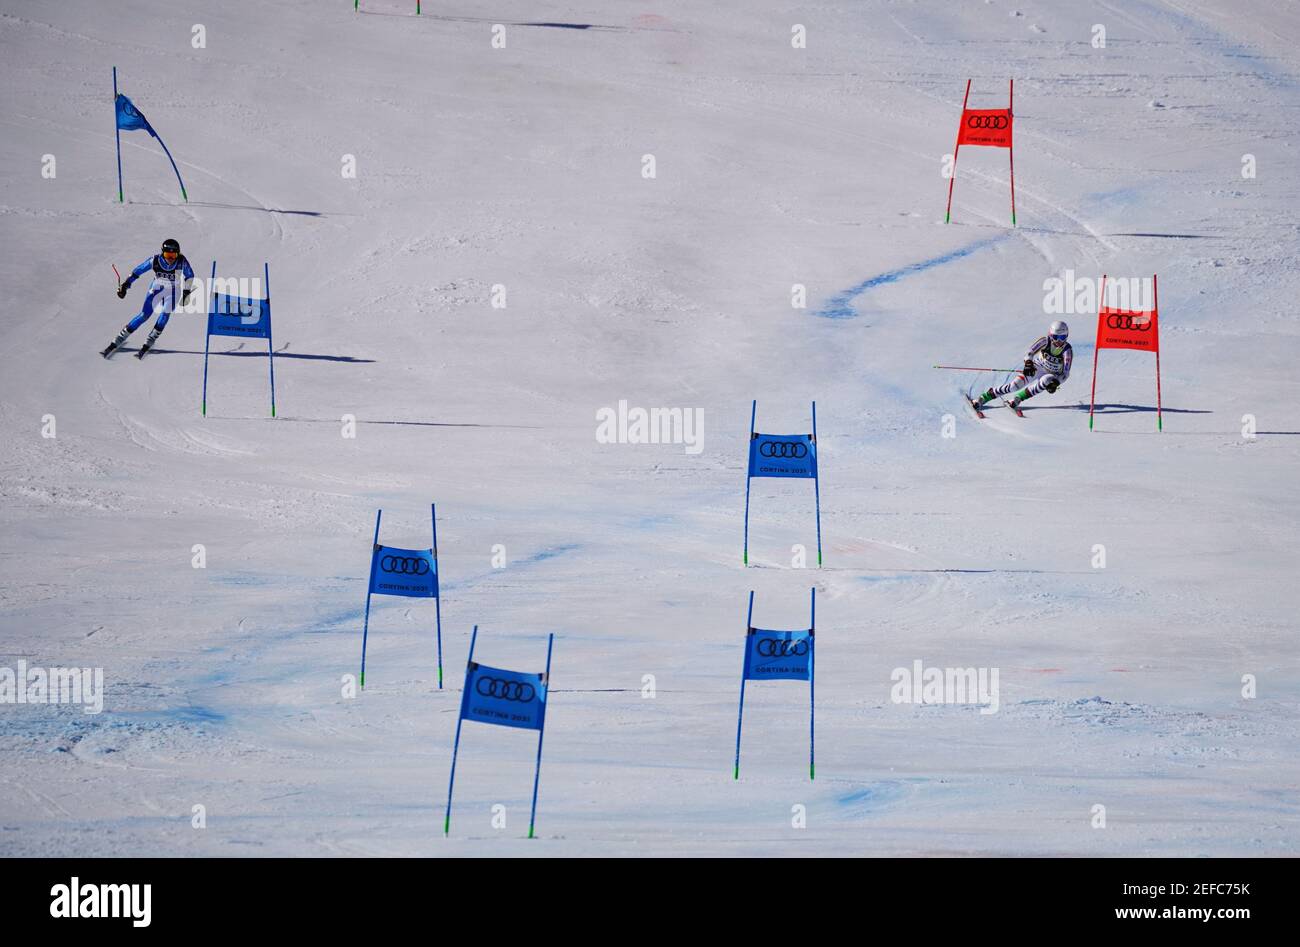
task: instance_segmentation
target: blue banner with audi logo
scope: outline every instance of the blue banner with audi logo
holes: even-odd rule
[[[817,426],[816,401],[812,402],[812,434],[768,434],[755,431],[757,403],[754,399],[752,406],[746,486],[744,522],[743,563],[748,566],[748,546],[752,480],[758,478],[813,479],[818,567],[823,564],[820,516],[820,485],[817,452]]]
[[[444,824],[444,834],[449,834],[457,762],[463,722],[472,721],[519,729],[536,730],[538,735],[534,780],[528,837],[533,839],[534,835],[548,693],[551,674],[551,661],[554,635],[548,635],[545,671],[539,673],[521,672],[480,664],[474,660],[478,628],[475,624],[472,634],[465,679],[453,747],[448,795]]]
[[[543,674],[518,672],[471,663],[467,672],[466,686],[462,696],[461,719],[523,729],[541,729],[544,718],[546,689]]]
[[[438,686],[441,691],[443,684],[443,670],[440,609],[441,605],[438,566],[436,505],[431,504],[432,546],[425,549],[413,549],[379,544],[379,538],[382,510],[377,511],[364,616],[360,677],[360,687],[365,688],[367,644],[372,595],[429,598],[434,598]]]
[[[400,596],[437,598],[438,594],[437,560],[433,549],[417,550],[378,545],[374,547],[370,584],[370,593]]]
[[[750,628],[748,634],[744,670],[746,680],[807,680],[811,679],[812,655],[812,631],[781,631]]]
[[[749,474],[750,478],[763,477],[813,478],[817,476],[816,443],[812,435],[776,435],[755,433],[751,436],[749,462]]]
[[[746,636],[741,678],[733,778],[739,779],[742,726],[747,681],[781,680],[807,681],[809,685],[809,779],[815,778],[814,734],[815,704],[815,587],[810,590],[810,620],[808,629],[782,630],[761,629],[753,626],[754,592],[750,591],[746,627]]]
[[[201,403],[201,415],[206,416],[211,337],[215,336],[251,339],[266,339],[270,385],[270,412],[272,417],[276,417],[274,362],[269,285],[269,263],[264,262],[263,298],[250,298],[217,291],[216,262],[214,259],[209,287],[209,302],[205,341]]]

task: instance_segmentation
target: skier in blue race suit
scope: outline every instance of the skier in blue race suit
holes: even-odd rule
[[[163,241],[160,252],[139,264],[119,287],[117,293],[119,298],[124,298],[134,281],[151,270],[152,276],[142,308],[123,328],[101,355],[108,359],[129,335],[156,314],[158,318],[136,357],[141,359],[149,351],[167,324],[170,314],[177,306],[177,293],[180,292],[179,306],[184,306],[189,298],[194,272],[186,257],[181,254],[178,241],[170,238]],[[182,278],[177,286],[178,275]]]

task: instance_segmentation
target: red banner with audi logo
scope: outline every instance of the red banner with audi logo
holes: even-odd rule
[[[1011,148],[1013,118],[1010,108],[993,110],[982,110],[964,109],[959,127],[957,144]]]
[[[1156,360],[1157,424],[1158,430],[1162,430],[1162,413],[1160,385],[1158,314],[1158,291],[1156,274],[1152,278],[1152,310],[1128,310],[1109,307],[1106,300],[1106,275],[1103,274],[1099,296],[1099,308],[1095,350],[1091,401],[1089,417],[1089,429],[1093,429],[1098,358],[1100,350],[1105,348],[1134,349],[1155,353]]]
[[[1016,224],[1014,192],[1013,113],[1012,106],[1014,80],[1009,80],[1008,106],[1004,109],[971,109],[967,107],[972,80],[968,80],[962,108],[949,183],[948,201],[945,216],[945,223],[950,222],[957,155],[962,145],[1006,148],[1009,152],[1012,227]]]

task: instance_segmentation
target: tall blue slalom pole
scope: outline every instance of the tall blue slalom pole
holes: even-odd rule
[[[205,341],[204,364],[201,409],[202,416],[206,416],[206,393],[208,377],[208,368],[210,348],[210,321],[215,303],[214,289],[216,264],[214,259],[212,266],[212,275],[210,280],[208,296],[209,300],[208,315],[209,322],[205,329]]]
[[[816,474],[814,478],[815,502],[819,569],[822,565],[822,546],[820,516],[819,477],[821,464],[819,455]],[[812,407],[813,441],[816,446],[817,444],[816,404],[813,400]]]
[[[741,737],[741,729],[743,717],[743,708],[746,679],[745,667],[743,663],[737,730],[736,747],[733,778],[738,780]],[[748,662],[748,651],[749,647],[748,634],[749,629],[752,625],[752,612],[754,597],[754,592],[750,591],[746,626],[746,635],[744,653],[744,662]]]
[[[449,835],[450,820],[455,772],[461,729],[463,723],[465,702],[468,698],[468,694],[463,692],[461,709],[459,713],[453,749],[447,804],[444,825],[444,836]],[[472,664],[477,632],[477,624],[473,629],[467,666]]]
[[[744,523],[744,542],[743,563],[747,566],[748,524],[748,520],[750,505],[750,490],[751,486],[750,469],[750,456],[751,446],[747,442],[746,447],[746,499]],[[750,442],[753,440],[756,415],[756,398],[752,402],[751,417]]]
[[[272,418],[276,417],[275,396],[274,357],[272,337],[272,320],[270,313],[269,270],[269,264],[264,261],[264,290],[268,314],[267,326],[268,352],[270,367],[271,411]]]
[[[815,703],[814,699],[815,681],[815,586],[810,591],[811,621],[810,626],[809,659],[810,707],[810,780],[815,778],[815,757],[814,753],[815,741]]]
[[[115,127],[115,131],[117,155],[117,166],[119,186],[119,203],[124,203],[121,159],[120,138],[120,130],[117,119],[117,98],[118,94],[117,77],[117,69],[115,65],[112,70],[113,74]]]
[[[438,673],[438,687],[440,691],[443,687],[443,664],[440,615],[441,587],[440,564],[438,558],[438,547],[436,527],[436,504],[431,504],[431,511],[433,546],[432,550],[436,569],[439,573],[438,594],[435,599]]]
[[[363,644],[360,677],[360,686],[364,689],[364,683],[366,648],[368,633],[368,623],[371,601],[371,590],[373,583],[374,549],[378,547],[378,540],[382,508],[377,511],[374,539],[372,545],[371,563],[368,577],[367,592],[363,630]]]
[[[545,712],[548,701],[544,699],[542,703],[542,717],[539,735],[535,775],[530,815],[529,838],[534,838],[535,815],[537,802],[545,722]],[[554,636],[552,632],[548,637],[548,648],[546,668],[546,679],[544,685],[545,693],[548,698],[549,696],[552,649]]]

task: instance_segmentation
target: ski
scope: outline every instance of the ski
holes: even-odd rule
[[[106,360],[112,356],[117,349],[117,345],[111,345],[100,352],[101,356]]]
[[[982,420],[986,417],[979,405],[969,395],[965,395],[965,399],[978,418]]]
[[[1004,404],[1015,412],[1018,417],[1024,418],[1025,416],[1020,406],[1004,398],[1001,399]]]

